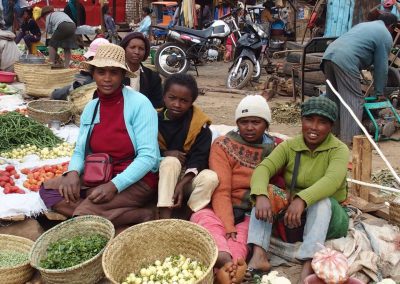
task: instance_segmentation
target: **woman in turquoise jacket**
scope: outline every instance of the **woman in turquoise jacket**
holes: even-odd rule
[[[159,149],[157,139],[158,128],[157,115],[149,100],[143,95],[122,85],[125,75],[134,76],[125,66],[125,51],[119,46],[111,44],[99,47],[93,60],[83,63],[83,67],[91,73],[97,85],[97,93],[98,97],[87,104],[81,117],[80,130],[75,150],[70,162],[68,170],[62,177],[47,181],[41,189],[40,194],[47,207],[68,216],[85,215],[100,215],[110,220],[118,227],[142,222],[152,219],[152,210],[144,208],[157,194],[157,178],[156,174],[159,164]],[[85,163],[85,158],[87,153],[107,153],[113,160],[113,178],[108,182],[89,188],[84,186],[82,179]]]

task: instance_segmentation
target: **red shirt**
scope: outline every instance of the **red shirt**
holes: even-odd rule
[[[113,169],[113,174],[114,176],[122,172],[131,164],[135,156],[135,149],[127,130],[124,118],[124,100],[121,87],[112,94],[110,95],[104,95],[97,91],[98,97],[100,102],[99,106],[100,114],[100,123],[95,124],[93,128],[89,143],[90,148],[92,153],[106,153],[110,155],[114,162]],[[150,172],[144,176],[142,180],[151,187],[153,188],[158,184],[157,175],[151,172]]]

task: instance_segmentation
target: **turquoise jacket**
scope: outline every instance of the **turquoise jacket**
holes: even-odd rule
[[[120,192],[141,179],[150,171],[154,172],[158,171],[160,156],[157,137],[158,133],[158,123],[157,114],[150,101],[142,94],[128,87],[123,87],[124,107],[124,116],[127,130],[133,144],[136,155],[133,162],[121,173],[112,179],[112,181],[118,190]],[[86,142],[88,136],[92,129],[91,122],[95,106],[98,100],[97,98],[88,103],[85,107],[81,117],[79,134],[74,152],[69,165],[68,171],[76,171],[80,174],[83,174]],[[100,104],[93,124],[100,123],[99,110],[100,112]],[[118,141],[115,141],[115,146],[118,147]]]
[[[329,45],[323,56],[323,60],[329,60],[339,66],[342,70],[347,72],[356,77],[360,77],[360,70],[366,69],[374,64],[374,87],[376,95],[381,95],[386,84],[388,72],[388,59],[390,50],[393,43],[392,37],[382,20],[377,21],[361,23],[352,28]]]

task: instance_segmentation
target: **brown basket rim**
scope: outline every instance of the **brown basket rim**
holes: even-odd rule
[[[160,220],[155,220],[146,222],[132,226],[122,232],[111,241],[106,247],[104,252],[102,256],[102,265],[104,273],[107,279],[113,283],[118,283],[114,279],[105,268],[107,266],[108,260],[107,256],[109,251],[111,247],[116,245],[119,241],[120,243],[124,237],[131,232],[139,229],[143,227],[157,227],[157,224],[162,223],[182,223],[182,226],[190,226],[194,227],[209,236],[214,245],[214,256],[211,262],[215,264],[214,265],[210,265],[204,273],[201,279],[198,279],[196,283],[203,281],[207,276],[213,270],[218,257],[218,249],[215,243],[215,241],[211,234],[203,227],[195,223],[189,221],[178,219],[164,219]]]
[[[101,257],[105,250],[113,239],[115,235],[115,230],[113,224],[107,219],[99,216],[93,215],[86,215],[84,216],[74,217],[59,224],[42,234],[35,242],[30,251],[29,255],[30,265],[35,268],[41,272],[57,274],[71,272],[89,264],[95,261],[100,257]],[[105,223],[109,226],[111,232],[111,236],[106,245],[100,252],[93,257],[81,263],[74,266],[62,269],[46,269],[39,266],[32,262],[32,255],[34,251],[39,245],[42,241],[54,232],[63,228],[84,220],[90,219]]]
[[[27,109],[38,113],[47,114],[54,114],[54,115],[66,113],[72,111],[73,105],[68,101],[61,100],[41,99],[37,99],[39,100],[34,100],[27,103]],[[61,111],[45,111],[41,109],[34,108],[34,104],[40,103],[42,102],[47,103],[47,102],[51,103],[64,104],[69,107],[68,108],[68,109]]]
[[[6,234],[0,234],[0,239],[7,239],[11,240],[11,243],[14,240],[20,240],[18,241],[28,244],[26,245],[30,245],[31,249],[33,247],[34,243],[33,241],[27,238],[14,235]],[[29,260],[30,249],[26,251],[28,258],[28,260],[18,265],[9,267],[0,268],[0,273],[9,270],[19,268],[21,268],[26,265],[30,265],[30,258]]]

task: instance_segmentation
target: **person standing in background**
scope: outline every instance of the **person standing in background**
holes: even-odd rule
[[[118,40],[118,37],[116,25],[114,19],[110,14],[109,4],[104,4],[102,8],[103,15],[104,19],[104,23],[109,36],[109,41],[110,39],[111,43],[117,44]]]
[[[79,0],[69,0],[67,4],[64,9],[64,13],[65,13],[73,20],[77,27],[86,24],[86,12],[84,7],[80,2]]]
[[[374,69],[373,73],[375,96],[382,96],[384,88],[387,82],[388,74],[388,58],[393,42],[391,32],[397,22],[397,17],[390,13],[382,13],[376,21],[361,23],[356,25],[329,45],[324,54],[321,66],[326,78],[331,82],[334,88],[338,91],[345,101],[351,108],[359,120],[362,121],[364,98],[361,87],[360,75],[360,71],[368,68],[373,65]],[[353,136],[360,134],[360,129],[355,121],[345,107],[341,105],[338,99],[328,85],[326,89],[328,97],[337,104],[339,111],[339,120],[334,124],[333,133],[339,135],[341,140],[349,146],[352,142]]]

